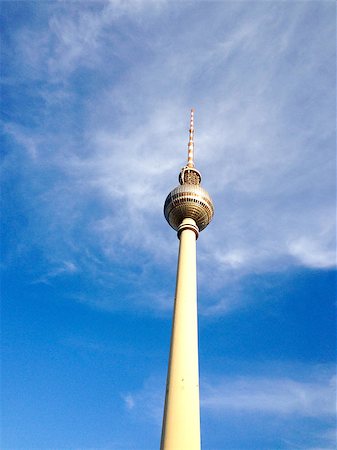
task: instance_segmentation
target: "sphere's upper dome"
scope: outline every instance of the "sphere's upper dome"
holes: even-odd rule
[[[191,184],[185,183],[173,189],[167,197],[164,206],[164,215],[169,224],[176,230],[185,218],[191,218],[195,221],[200,231],[204,229],[210,222],[214,213],[214,207],[210,196],[207,191],[198,184]]]

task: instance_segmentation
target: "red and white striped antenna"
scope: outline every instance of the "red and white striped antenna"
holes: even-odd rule
[[[187,167],[192,168],[194,168],[194,110],[192,107],[191,111],[190,122],[189,136],[188,151],[188,156]]]

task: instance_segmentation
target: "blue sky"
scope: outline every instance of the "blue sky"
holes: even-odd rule
[[[202,439],[204,450],[274,450],[278,449],[331,450],[335,448],[335,66],[335,4],[331,1],[154,2],[117,0],[108,2],[2,2],[2,302],[3,394],[2,449],[45,450],[151,450],[159,447],[173,302],[178,241],[161,212],[166,195],[177,183],[177,176],[187,157],[189,109],[195,107],[195,159],[205,187],[215,200],[215,218],[198,240],[199,329]]]

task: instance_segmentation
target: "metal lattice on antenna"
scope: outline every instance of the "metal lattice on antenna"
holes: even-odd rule
[[[195,168],[194,159],[194,108],[191,109],[190,118],[189,138],[188,147],[188,153],[187,164],[182,169],[179,175],[179,180],[180,184],[196,184],[194,185],[200,184],[201,180],[201,175],[199,171]]]
[[[194,168],[194,110],[193,108],[191,109],[190,122],[189,136],[188,151],[188,159],[187,166],[191,168]]]

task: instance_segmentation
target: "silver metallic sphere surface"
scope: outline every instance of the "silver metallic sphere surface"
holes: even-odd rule
[[[198,184],[194,184],[184,183],[172,190],[167,197],[164,206],[164,214],[167,221],[173,229],[177,230],[182,221],[187,218],[193,219],[196,223],[200,231],[206,228],[212,219],[214,212],[213,202],[207,191]]]

